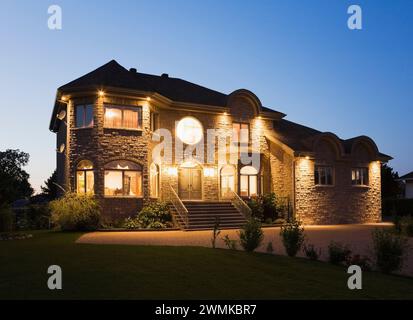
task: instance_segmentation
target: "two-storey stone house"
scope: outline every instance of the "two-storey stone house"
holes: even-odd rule
[[[135,215],[144,204],[153,199],[171,200],[179,213],[195,203],[214,204],[210,209],[219,213],[220,202],[225,208],[225,200],[231,199],[238,202],[237,209],[242,211],[240,200],[262,194],[273,192],[281,199],[286,199],[293,214],[307,224],[327,224],[376,222],[381,220],[380,164],[392,158],[380,152],[373,140],[365,136],[344,140],[329,132],[321,132],[284,119],[285,114],[263,106],[256,95],[244,89],[225,94],[164,74],[159,76],[140,73],[134,68],[127,70],[113,60],[99,68],[59,88],[57,94],[49,129],[57,134],[57,164],[58,182],[67,190],[93,194],[100,200],[104,218],[115,220]],[[212,152],[208,155],[209,129],[215,129],[215,141],[224,141],[221,145],[242,147],[259,158],[259,166],[241,163],[239,149],[226,149],[224,157],[218,155],[219,143],[214,146]],[[201,153],[188,162],[179,147],[203,146]],[[170,151],[154,156],[154,150],[169,139],[159,129],[164,129],[171,133]]]

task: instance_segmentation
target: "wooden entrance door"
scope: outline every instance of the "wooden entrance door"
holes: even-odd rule
[[[202,200],[202,173],[201,168],[198,167],[194,168],[181,168],[179,171],[178,183],[179,193],[179,197],[183,200]]]

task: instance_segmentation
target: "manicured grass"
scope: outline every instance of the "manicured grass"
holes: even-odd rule
[[[364,273],[363,278],[363,289],[350,291],[347,287],[347,274],[345,269],[324,263],[263,254],[248,254],[244,252],[192,247],[165,247],[75,244],[74,242],[81,234],[48,232],[36,232],[33,239],[0,242],[0,299],[41,299],[45,298],[62,299],[238,299],[353,299],[370,298],[413,299],[413,279],[376,273]],[[48,278],[47,267],[53,264],[61,265],[63,272],[63,290],[48,290],[46,283]]]

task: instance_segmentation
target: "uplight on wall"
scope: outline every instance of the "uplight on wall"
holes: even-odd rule
[[[215,169],[213,168],[205,168],[203,169],[204,173],[204,176],[207,177],[211,177],[215,176]]]
[[[98,92],[98,96],[100,97],[103,97],[105,94],[103,90],[99,90]]]

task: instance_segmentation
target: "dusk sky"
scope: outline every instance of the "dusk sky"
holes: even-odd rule
[[[60,86],[114,59],[127,68],[135,67],[140,72],[156,74],[166,73],[226,93],[245,87],[254,92],[264,105],[287,114],[287,119],[324,131],[331,131],[344,139],[366,134],[376,141],[381,151],[395,158],[390,163],[401,175],[413,170],[413,1],[338,1],[261,1],[226,0],[222,1],[54,1],[32,1],[2,0],[0,14],[0,85],[2,94],[0,124],[0,150],[11,148],[28,152],[31,157],[27,170],[31,176],[31,182],[36,191],[55,169],[55,135],[48,130],[56,89]],[[47,25],[49,5],[61,5],[63,16],[63,30],[49,30]],[[350,30],[347,26],[347,9],[353,3],[362,7],[362,30]]]

